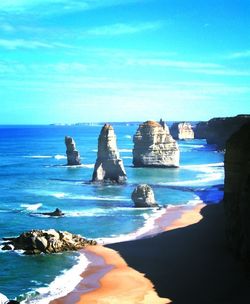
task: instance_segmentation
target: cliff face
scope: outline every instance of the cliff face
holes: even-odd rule
[[[240,130],[233,134],[227,142],[226,146],[225,161],[225,179],[224,200],[224,204],[226,219],[226,231],[228,243],[234,254],[246,261],[250,268],[250,123],[243,125]]]
[[[140,125],[133,139],[134,143],[133,156],[133,163],[135,167],[179,167],[179,158],[180,152],[177,144],[168,131],[168,129],[164,129],[159,123],[152,121],[147,121]]]
[[[76,165],[80,165],[81,164],[80,159],[80,155],[78,151],[76,150],[76,146],[75,142],[73,138],[68,136],[65,136],[65,143],[66,147],[67,163],[68,166]]]
[[[195,133],[195,138],[200,139],[206,139],[208,144],[216,144],[219,150],[225,149],[226,142],[232,134],[238,130],[241,126],[250,121],[250,115],[239,115],[234,117],[220,118],[214,118],[206,122],[202,122],[198,123],[194,131]]]
[[[125,170],[123,165],[123,161],[119,157],[119,153],[117,147],[116,140],[116,136],[113,128],[111,125],[105,124],[102,129],[98,139],[98,152],[94,170],[92,178],[92,181],[107,181],[121,183],[125,182],[127,178]]]
[[[174,123],[171,127],[170,132],[173,137],[173,138],[183,140],[194,139],[194,132],[190,123],[184,122],[182,123]]]

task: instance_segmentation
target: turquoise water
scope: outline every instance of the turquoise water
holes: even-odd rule
[[[157,216],[156,211],[143,209],[134,209],[130,196],[135,186],[139,183],[149,183],[153,188],[157,202],[161,205],[178,205],[199,202],[201,192],[209,191],[211,186],[223,184],[223,155],[217,152],[203,140],[183,141],[179,142],[181,152],[180,169],[166,169],[132,168],[132,138],[138,126],[137,124],[114,124],[117,137],[117,144],[127,172],[128,180],[127,185],[97,185],[89,183],[91,179],[97,151],[97,141],[102,125],[89,126],[0,126],[1,147],[0,152],[1,165],[0,178],[0,238],[7,236],[15,236],[27,230],[34,229],[52,229],[65,230],[82,235],[89,238],[106,238],[122,236],[134,232],[143,226],[151,215]],[[2,266],[0,270],[0,292],[11,298],[17,297],[26,298],[29,293],[33,298],[38,292],[45,298],[52,294],[52,287],[59,286],[63,289],[63,285],[74,265],[78,263],[81,267],[75,269],[76,272],[82,270],[83,265],[88,263],[80,253],[69,253],[46,256],[25,256],[20,253],[0,251],[0,262]],[[65,135],[72,136],[75,140],[83,165],[79,167],[70,168],[66,166],[65,148],[64,139]],[[66,214],[61,218],[52,218],[41,216],[35,213],[52,211],[58,207]],[[218,201],[223,193],[214,187],[211,201]],[[30,301],[24,303],[39,303],[38,300]],[[46,286],[48,289],[37,289]]]

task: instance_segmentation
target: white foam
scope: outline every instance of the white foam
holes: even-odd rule
[[[58,192],[60,193],[56,193],[50,194],[54,197],[59,198],[64,198],[66,194],[62,192]]]
[[[55,155],[54,158],[58,160],[62,159],[66,159],[68,158],[64,155]]]
[[[21,204],[20,207],[25,208],[26,208],[27,211],[34,211],[40,208],[43,204],[42,203],[39,203],[35,204]]]
[[[198,171],[207,173],[211,172],[215,172],[213,171],[220,169],[224,167],[224,163],[222,162],[220,162],[218,163],[203,164],[197,165],[183,165],[182,164],[181,169],[184,169],[194,171]]]
[[[97,239],[98,244],[99,243],[106,244],[116,243],[133,240],[140,238],[143,235],[154,229],[156,220],[162,216],[166,211],[166,208],[156,209],[157,208],[152,208],[153,214],[151,215],[144,214],[142,215],[146,220],[143,226],[134,232],[128,234],[124,234],[114,237],[101,238]],[[148,210],[150,208],[144,208]],[[140,210],[142,209],[141,207]]]
[[[26,158],[34,158],[38,159],[47,158],[51,158],[54,156],[42,155],[35,155],[33,156],[23,156]]]
[[[132,149],[119,149],[119,152],[132,152]]]
[[[133,137],[130,135],[126,135],[123,137],[130,139]]]
[[[133,157],[131,156],[124,156],[121,158],[126,159],[133,159]]]
[[[21,302],[23,304],[47,304],[54,299],[62,297],[66,295],[74,289],[83,279],[81,275],[90,263],[84,254],[80,252],[80,254],[77,258],[77,264],[68,270],[63,271],[60,275],[55,278],[47,287],[41,287],[35,290],[40,294],[34,298],[29,298]]]
[[[87,168],[94,168],[95,164],[83,164],[82,167]]]

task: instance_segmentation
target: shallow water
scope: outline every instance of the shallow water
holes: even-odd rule
[[[34,126],[0,127],[1,143],[0,156],[1,160],[0,183],[1,188],[0,199],[0,237],[9,236],[15,236],[27,230],[34,229],[47,229],[52,228],[81,234],[89,238],[108,238],[129,234],[141,228],[156,211],[149,209],[134,209],[130,196],[135,186],[139,183],[149,183],[153,188],[157,202],[161,205],[179,205],[197,202],[204,193],[210,186],[222,184],[224,176],[223,161],[223,155],[215,151],[214,147],[206,144],[204,140],[183,141],[179,142],[181,153],[180,168],[163,169],[133,168],[132,163],[132,138],[137,128],[136,124],[120,124],[114,126],[117,137],[118,147],[126,169],[128,180],[127,185],[97,185],[89,183],[91,179],[97,151],[97,139],[101,129],[102,125],[88,126]],[[0,270],[0,291],[11,298],[20,296],[27,297],[28,292],[34,293],[39,287],[49,287],[61,294],[54,285],[60,282],[61,290],[69,275],[65,270],[70,270],[76,262],[81,263],[81,267],[74,269],[75,273],[82,271],[83,265],[87,265],[87,261],[78,253],[68,253],[57,255],[31,257],[13,252],[0,252],[0,262],[3,266]],[[64,135],[72,136],[75,140],[77,148],[80,152],[83,165],[78,167],[71,168],[66,166]],[[50,218],[35,213],[52,211],[58,207],[66,214],[63,218]],[[222,193],[216,187],[206,193],[212,202],[220,201]],[[48,298],[48,289],[39,289],[39,293]],[[59,275],[63,275],[60,280],[54,281]]]

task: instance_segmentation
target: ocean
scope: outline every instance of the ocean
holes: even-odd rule
[[[27,230],[36,229],[50,229],[65,230],[92,239],[97,239],[99,243],[110,243],[138,237],[152,228],[155,219],[163,214],[166,209],[135,209],[131,200],[131,193],[138,183],[148,183],[153,188],[158,205],[170,207],[178,205],[197,204],[205,199],[210,203],[218,203],[221,199],[223,194],[221,186],[224,182],[224,155],[217,152],[214,146],[206,144],[205,140],[178,141],[181,153],[179,168],[134,168],[132,163],[133,136],[138,128],[138,123],[114,123],[114,127],[117,138],[117,144],[126,169],[128,180],[125,185],[103,185],[90,183],[97,154],[97,142],[102,124],[63,126],[65,125],[35,126],[0,126],[1,146],[0,151],[0,184],[1,188],[0,197],[0,238],[16,236]],[[84,254],[79,252],[33,256],[25,256],[22,252],[2,251],[0,246],[0,293],[4,294],[9,298],[15,298],[25,303],[46,303],[55,298],[65,295],[75,287],[81,279],[80,275],[89,263]],[[81,156],[82,166],[74,167],[67,167],[64,139],[66,135],[74,138],[77,148]],[[65,216],[58,218],[43,216],[36,213],[53,211],[57,207],[64,212]]]

